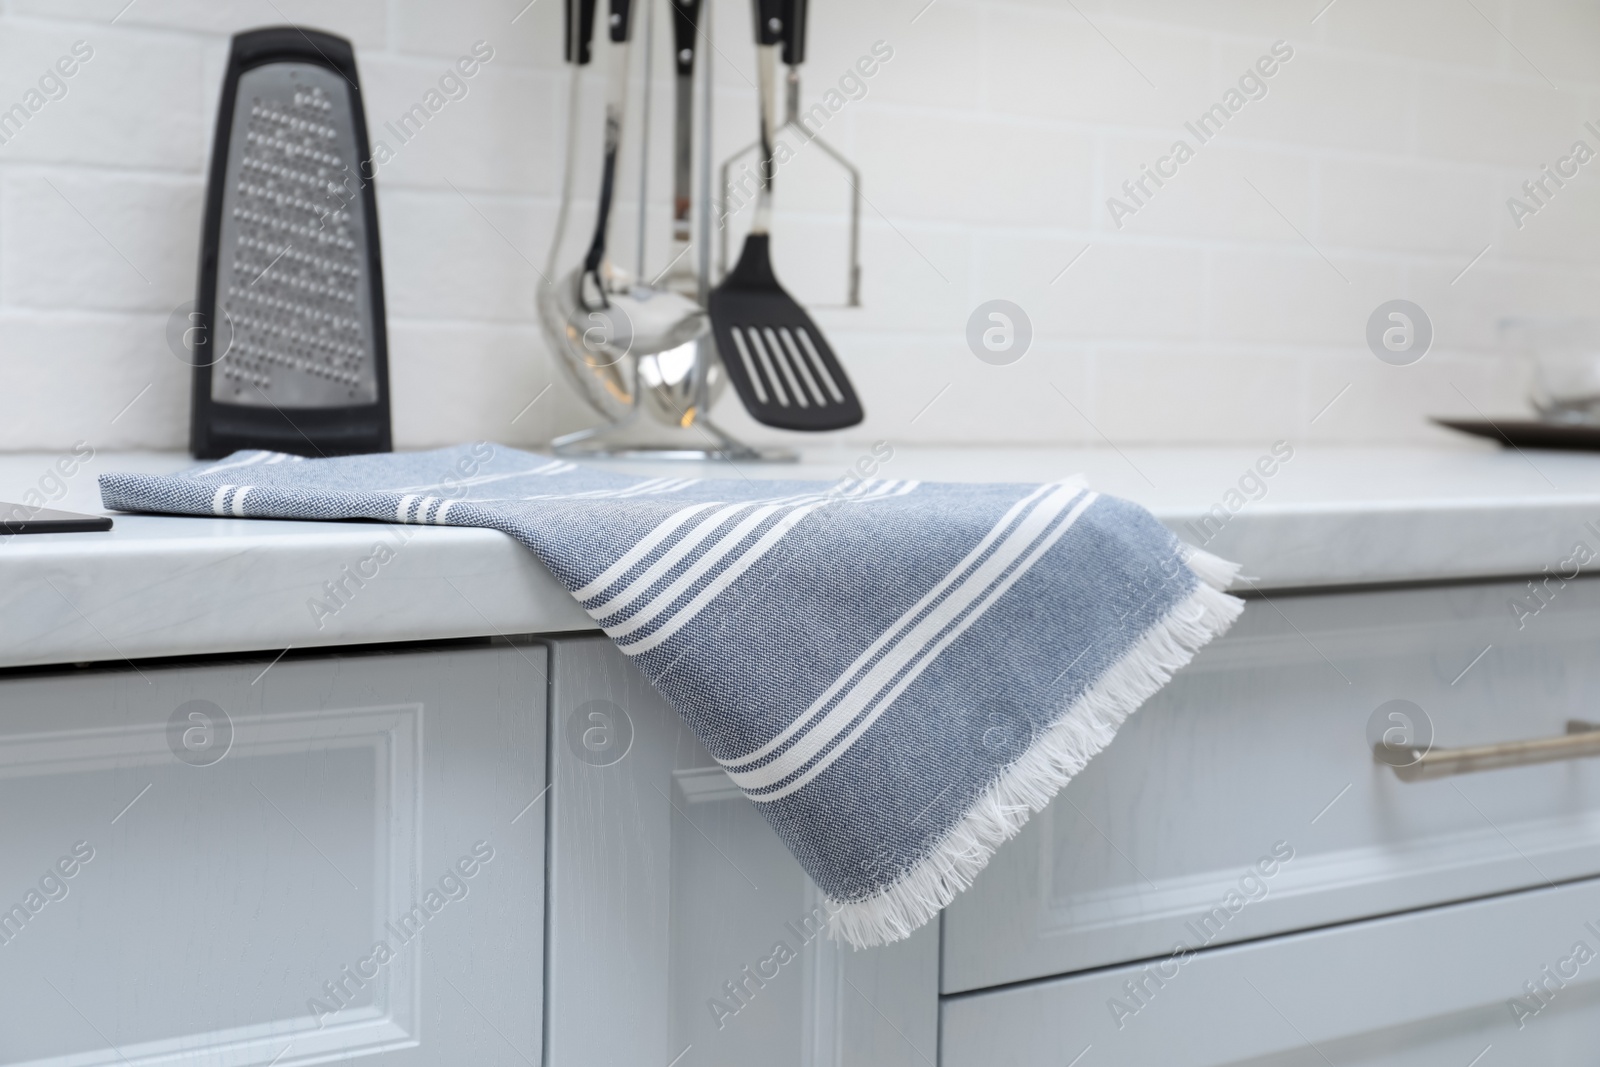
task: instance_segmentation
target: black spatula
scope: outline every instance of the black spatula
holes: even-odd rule
[[[807,431],[835,430],[859,424],[864,411],[839,361],[805,310],[784,290],[775,277],[770,260],[769,238],[774,164],[772,138],[776,123],[776,68],[779,48],[786,43],[785,0],[753,0],[759,61],[761,145],[760,184],[755,216],[738,263],[709,297],[708,309],[719,355],[745,407],[756,420],[778,428]],[[803,21],[794,18],[796,29],[803,29]]]

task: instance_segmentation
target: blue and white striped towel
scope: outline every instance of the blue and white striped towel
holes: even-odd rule
[[[309,460],[256,451],[170,477],[112,473],[101,478],[104,503],[115,509],[254,517],[376,520],[495,528],[526,544],[675,707],[832,901],[834,931],[857,947],[904,938],[965,889],[994,852],[1105,746],[1128,715],[1239,614],[1243,603],[1222,592],[1236,568],[1179,542],[1140,506],[1088,490],[1077,478],[1044,485],[956,484],[849,478],[838,483],[629,476],[483,443],[438,451]]]

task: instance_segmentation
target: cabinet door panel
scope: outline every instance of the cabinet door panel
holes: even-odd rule
[[[520,1063],[540,1046],[543,819],[512,817],[544,787],[544,649],[504,646],[193,666],[161,666],[0,676],[0,809],[9,814],[0,831],[0,1063],[63,1067],[109,1064],[299,1064],[369,1054],[380,1064]]]
[[[898,945],[855,953],[826,937],[823,899],[755,808],[730,781],[654,689],[607,640],[561,641],[554,646],[549,1027],[551,1067],[658,1064],[788,1067],[875,1067],[936,1062],[937,923]]]

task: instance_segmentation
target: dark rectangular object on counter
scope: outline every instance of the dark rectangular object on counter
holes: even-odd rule
[[[1534,419],[1516,418],[1498,420],[1437,418],[1431,420],[1439,425],[1465,433],[1494,440],[1507,447],[1595,451],[1600,451],[1600,426],[1554,422]]]
[[[39,533],[100,532],[111,530],[113,523],[109,516],[94,516],[4,502],[0,502],[0,534],[9,535]]]

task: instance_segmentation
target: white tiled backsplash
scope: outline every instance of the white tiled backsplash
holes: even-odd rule
[[[774,245],[780,275],[815,311],[861,391],[869,419],[847,437],[896,441],[1117,443],[1443,440],[1425,416],[1521,410],[1525,373],[1497,350],[1495,322],[1506,314],[1589,313],[1600,295],[1600,166],[1584,167],[1518,227],[1506,201],[1581,140],[1600,149],[1600,28],[1600,4],[1575,0],[984,0],[816,0],[803,103],[834,103],[823,132],[863,168],[864,308],[842,309],[848,186],[808,147],[780,171]],[[188,373],[164,340],[170,312],[192,296],[205,169],[229,33],[298,19],[355,42],[372,134],[396,152],[377,173],[397,445],[416,448],[480,437],[529,446],[595,421],[545,357],[533,310],[559,189],[567,75],[558,55],[561,0],[6,0],[0,20],[0,107],[40,105],[0,150],[0,449],[182,447],[187,435]],[[754,137],[754,65],[745,0],[713,0],[718,158]],[[656,13],[647,267],[652,274],[668,260],[669,38],[665,4]],[[1366,348],[1367,316],[1393,297],[1420,303],[1437,330],[1432,352],[1411,367],[1386,366]],[[1035,337],[1020,362],[992,367],[967,349],[966,322],[979,303],[999,297],[1024,308]],[[404,146],[385,131],[479,40],[494,50],[482,70]],[[603,45],[585,81],[584,154],[569,262],[586,238],[597,160]],[[613,246],[621,263],[634,263],[639,161],[626,153]],[[77,41],[93,55],[38,97],[27,94]],[[752,439],[778,436],[751,425],[728,394],[716,417]],[[1188,128],[1217,103],[1236,108],[1204,141]],[[858,83],[847,74],[879,41],[893,56]],[[1148,164],[1171,176],[1127,197]],[[1180,163],[1169,155],[1180,138],[1194,151]],[[749,208],[733,220],[736,256]]]

